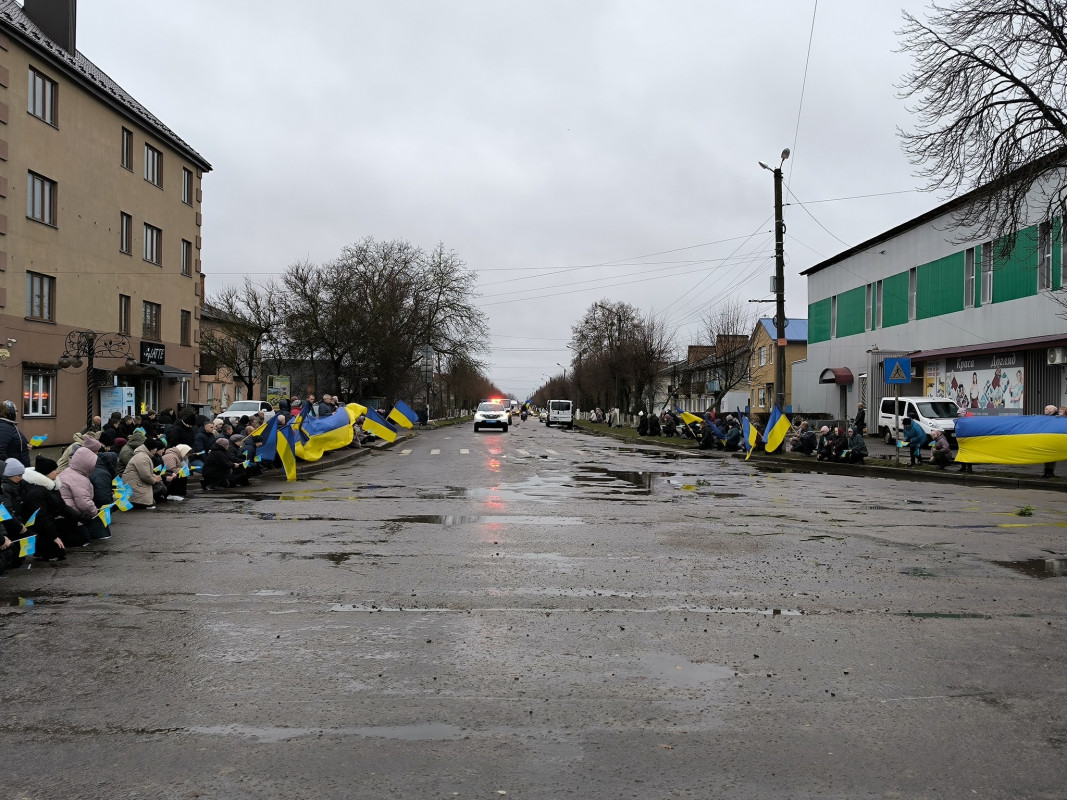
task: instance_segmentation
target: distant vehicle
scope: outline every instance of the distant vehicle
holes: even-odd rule
[[[573,422],[572,403],[568,400],[550,400],[548,403],[548,418],[545,425],[550,427],[554,424],[565,426],[569,429],[573,428]]]
[[[265,401],[244,400],[234,402],[230,406],[220,413],[220,417],[234,423],[238,422],[242,416],[251,416],[257,412],[262,412],[265,419],[269,419],[276,414],[271,404]]]
[[[911,396],[897,399],[890,397],[883,399],[879,408],[878,423],[879,434],[885,442],[890,444],[902,437],[901,431],[894,428],[894,420],[897,419],[902,428],[902,420],[907,416],[920,426],[927,435],[932,435],[935,429],[943,431],[950,444],[955,444],[955,422],[959,414],[959,408],[955,401],[945,398]],[[894,414],[894,403],[896,403],[896,414]]]
[[[539,413],[539,422],[546,423],[548,419],[548,413],[547,409],[542,409]]]
[[[510,421],[510,410],[499,400],[488,400],[480,403],[474,415],[474,431],[478,432],[481,428],[495,428],[507,433]]]

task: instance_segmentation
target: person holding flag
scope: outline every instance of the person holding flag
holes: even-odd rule
[[[94,489],[90,476],[96,467],[97,456],[90,448],[80,447],[72,456],[68,468],[62,471],[59,476],[60,494],[65,504],[81,516],[81,523],[86,529],[91,539],[108,539],[112,536],[110,529],[99,517],[100,510],[94,502]]]
[[[189,470],[186,460],[192,449],[188,444],[178,444],[165,450],[162,457],[163,464],[165,468],[164,480],[168,482],[168,493],[166,499],[170,501],[181,502],[187,497]]]
[[[35,467],[26,469],[20,487],[22,501],[19,513],[19,517],[37,538],[35,555],[39,560],[56,561],[66,558],[66,548],[87,545],[90,540],[88,531],[79,525],[82,516],[64,502],[56,482],[58,471],[57,462],[40,455],[35,462]]]
[[[27,529],[19,518],[21,499],[19,487],[25,468],[17,458],[9,458],[4,464],[3,490],[0,502],[2,509],[0,516],[4,530],[0,552],[0,574],[6,569],[18,567],[24,559],[20,556],[18,541],[27,534]]]
[[[745,461],[749,459],[756,445],[758,438],[758,431],[754,425],[752,425],[747,415],[744,414],[737,410],[741,420],[742,436],[742,446],[746,453]]]

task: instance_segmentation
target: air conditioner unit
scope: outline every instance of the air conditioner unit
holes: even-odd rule
[[[1062,365],[1067,364],[1067,347],[1052,347],[1047,349],[1047,363],[1050,365]]]

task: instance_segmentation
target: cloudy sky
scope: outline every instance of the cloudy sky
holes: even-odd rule
[[[896,51],[901,7],[920,15],[925,3],[842,0],[569,0],[303,0],[183,0],[179,3],[96,0],[79,4],[78,47],[214,165],[204,181],[204,262],[209,294],[248,275],[264,279],[298,260],[326,261],[360,238],[405,239],[428,250],[441,241],[479,274],[479,304],[487,314],[494,342],[488,373],[504,391],[523,397],[571,360],[566,346],[573,323],[596,301],[624,301],[667,318],[681,347],[701,341],[702,317],[726,298],[767,299],[773,268],[773,177],[756,162],[777,165],[783,147],[794,151],[787,163],[787,317],[806,318],[806,290],[799,271],[935,205],[941,198],[922,192],[894,132],[912,119],[895,90],[910,62]]]

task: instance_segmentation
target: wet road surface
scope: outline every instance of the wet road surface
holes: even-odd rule
[[[1064,798],[1067,778],[1067,648],[1064,644],[1067,553],[1067,498],[1057,493],[764,471],[737,459],[637,449],[529,422],[502,434],[444,427],[299,484],[264,482],[241,494],[215,494],[123,517],[112,540],[76,552],[61,566],[39,564],[0,577],[1,797],[320,798],[327,797],[728,798]]]

